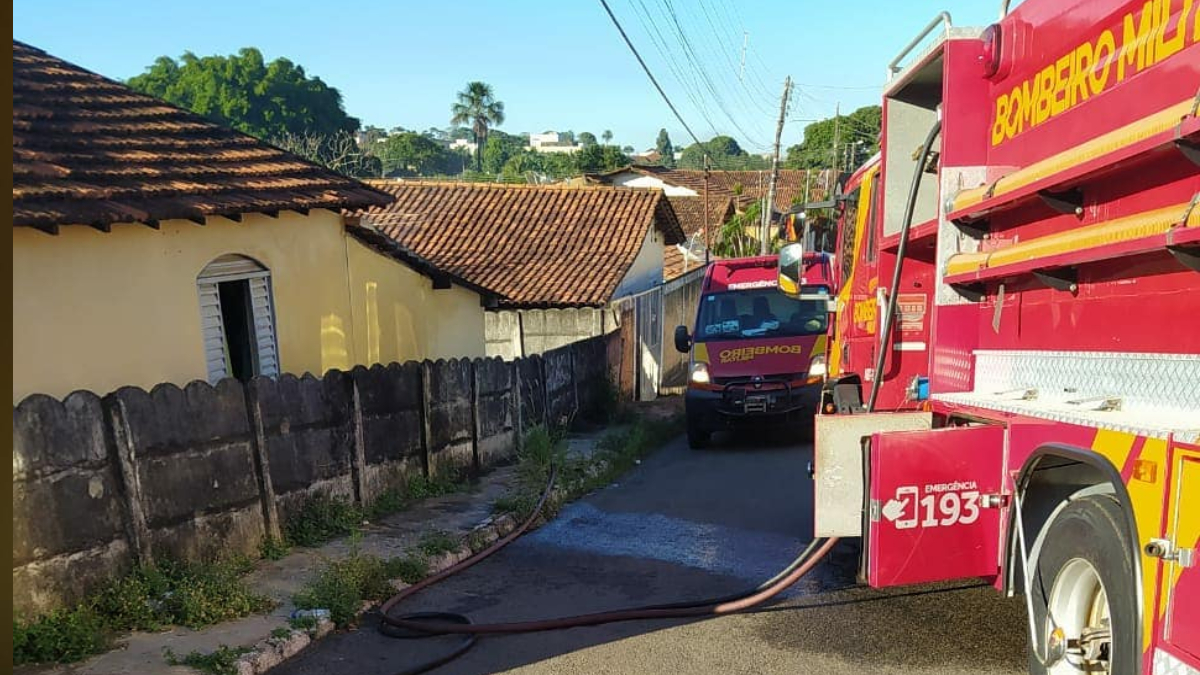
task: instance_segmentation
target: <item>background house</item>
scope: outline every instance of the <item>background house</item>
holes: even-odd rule
[[[13,238],[14,402],[34,392],[61,397],[78,388],[104,393],[128,384],[149,388],[159,383],[310,372],[395,360],[483,355],[483,297],[476,287],[413,256],[380,247],[344,227],[341,210],[383,205],[388,195],[57,58],[14,40],[13,127]]]
[[[670,203],[661,191],[616,188],[415,182],[373,183],[395,199],[391,204],[362,211],[359,222],[443,269],[496,295],[498,304],[486,314],[487,355],[510,358],[537,353],[615,329],[617,320],[606,308],[615,299],[656,288],[663,279],[663,250],[686,239]]]
[[[669,246],[664,249],[664,281],[669,281],[697,268],[704,266],[707,259],[706,254],[718,237],[723,224],[734,214],[734,204],[732,199],[728,197],[710,195],[708,199],[707,217],[705,206],[706,198],[698,196],[669,196],[669,200],[687,237],[683,243],[673,246]]]

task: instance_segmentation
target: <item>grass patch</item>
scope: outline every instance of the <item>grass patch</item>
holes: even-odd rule
[[[288,620],[289,625],[292,629],[301,630],[315,630],[319,624],[317,617],[313,616],[300,616],[296,617],[290,617]]]
[[[433,530],[422,535],[417,548],[426,555],[431,556],[436,556],[445,553],[457,551],[460,546],[458,539],[446,531],[440,530]]]
[[[232,648],[222,644],[216,651],[206,654],[198,651],[194,651],[181,658],[168,648],[165,653],[166,660],[169,665],[176,666],[185,665],[211,675],[237,675],[236,661],[243,655],[251,651],[249,648],[244,647]]]
[[[289,627],[281,627],[274,628],[270,634],[270,638],[279,640],[288,639],[292,633],[292,629]]]
[[[339,628],[352,625],[364,601],[384,600],[395,593],[395,588],[388,582],[391,577],[387,562],[377,556],[355,552],[345,558],[331,562],[293,598],[296,607],[302,609],[326,609],[330,611],[330,617]]]
[[[552,517],[566,503],[610,483],[630,469],[642,458],[684,430],[682,417],[664,421],[638,419],[628,427],[611,431],[601,439],[591,457],[568,457],[562,434],[538,426],[530,431],[518,456],[516,487],[494,503],[493,510],[498,513],[510,513],[520,521],[530,516],[545,487],[552,465],[558,468],[557,489],[544,508],[545,516]]]
[[[242,579],[253,564],[246,558],[232,558],[220,561],[188,563],[166,561],[136,568],[128,574],[107,584],[73,608],[58,610],[31,620],[14,619],[14,663],[74,662],[103,651],[108,647],[112,632],[136,630],[156,631],[175,624],[195,629],[269,609],[274,605],[271,600],[250,590]]]
[[[470,487],[470,482],[460,475],[448,475],[433,477],[427,477],[420,474],[409,478],[406,483],[405,494],[408,500],[412,501],[442,496],[465,491]]]
[[[385,562],[385,569],[389,578],[397,578],[406,583],[411,584],[418,582],[429,575],[429,563],[423,556],[410,554],[405,556],[393,558]]]
[[[290,547],[285,539],[268,536],[261,541],[259,548],[259,554],[262,559],[277,561],[281,559],[287,555],[290,551]]]
[[[287,542],[291,544],[306,547],[314,547],[339,537],[348,535],[359,529],[364,518],[363,511],[343,498],[333,497],[323,494],[314,494],[305,500],[299,511],[286,521],[284,529]]]
[[[26,622],[14,616],[13,633],[13,665],[20,665],[32,663],[57,662],[66,663],[78,661],[105,650],[109,645],[108,632],[103,619],[89,604],[73,608],[54,611],[35,620]]]
[[[404,491],[396,488],[390,488],[381,494],[374,500],[366,511],[366,515],[369,520],[374,520],[408,509],[409,503],[405,496]]]
[[[110,628],[118,630],[159,630],[167,626],[178,625],[195,629],[269,609],[274,605],[269,598],[251,591],[242,580],[253,564],[243,557],[216,562],[199,562],[195,563],[167,562],[137,568],[130,574],[107,585],[95,597],[95,606]]]

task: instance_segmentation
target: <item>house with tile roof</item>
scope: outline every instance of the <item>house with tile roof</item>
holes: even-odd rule
[[[650,289],[662,283],[664,247],[680,244],[686,239],[671,203],[661,191],[598,186],[470,184],[460,183],[400,181],[371,183],[393,199],[387,204],[353,211],[346,217],[351,226],[370,229],[439,267],[496,295],[496,305],[487,315],[487,355],[514,357],[537,353],[583,338],[606,333],[615,327],[606,309],[613,300]]]
[[[185,384],[190,381],[346,369],[358,364],[483,354],[484,307],[495,294],[391,241],[344,225],[342,211],[384,206],[392,197],[373,188],[14,40],[13,47],[13,237],[14,403],[35,392],[60,397],[80,388],[103,394],[125,385]]]
[[[722,226],[736,212],[732,197],[710,196],[707,200],[701,196],[687,196],[679,195],[668,197],[684,231],[687,235],[686,241],[675,246],[669,246],[664,249],[664,281],[675,279],[688,272],[703,267],[711,256],[708,252],[718,237]]]
[[[721,227],[734,214],[765,198],[769,191],[770,171],[738,171],[710,170],[706,179],[704,171],[670,168],[647,164],[633,164],[604,173],[587,174],[576,183],[660,189],[677,205],[677,213],[684,211],[695,215],[681,218],[691,245],[676,251],[668,251],[664,266],[670,279],[682,274],[691,258],[702,259],[704,247],[697,243],[703,241],[702,229],[709,232],[708,246],[712,246]],[[812,199],[826,194],[832,178],[827,172],[812,173],[801,170],[780,169],[777,181],[772,218],[777,221],[796,209],[808,198]],[[702,207],[680,207],[678,200],[688,198],[703,200],[707,194],[710,211],[709,226],[704,228]],[[748,236],[757,241],[758,232],[747,232]],[[714,218],[719,218],[714,226]]]

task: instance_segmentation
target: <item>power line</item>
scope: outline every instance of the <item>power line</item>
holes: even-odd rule
[[[636,0],[645,18],[639,15],[639,20],[650,39],[683,89],[684,93],[708,124],[713,135],[719,135],[717,128],[705,107],[692,89],[698,90],[698,86],[692,81],[691,88],[684,76],[684,69],[678,62],[667,45],[667,41],[651,15],[643,0]]]
[[[703,62],[697,54],[680,21],[671,0],[662,0],[663,7],[665,7],[668,17],[683,48],[684,56],[692,67],[699,75],[701,80],[712,96],[718,108],[742,135],[744,139],[761,148],[766,147],[763,143],[750,134],[738,121],[730,111],[723,98],[713,82]]]
[[[606,0],[600,0],[601,4],[619,32],[624,41],[631,51],[652,83],[660,94],[674,115],[693,140],[708,157],[707,149],[701,143],[695,134],[687,124],[650,70],[641,56],[628,37],[620,23],[613,13]]]

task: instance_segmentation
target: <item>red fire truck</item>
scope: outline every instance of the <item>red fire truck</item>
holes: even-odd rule
[[[693,334],[684,326],[676,327],[675,346],[681,352],[691,354],[688,386],[685,395],[688,441],[694,449],[707,445],[713,432],[750,422],[758,426],[774,423],[811,424],[824,372],[831,269],[828,255],[811,253],[795,264],[799,285],[779,292],[775,256],[715,260],[708,268],[704,280]]]
[[[843,191],[835,271],[836,314],[830,324],[829,369],[813,444],[817,536],[862,537],[861,579],[875,587],[960,578],[987,578],[1002,592],[1024,595],[1028,610],[1032,673],[1197,674],[1200,667],[1200,250],[1200,3],[1189,0],[1027,0],[987,29],[956,28],[943,13],[891,63],[883,98],[882,151],[853,175]],[[780,254],[781,289],[795,282],[802,255],[793,244]]]

